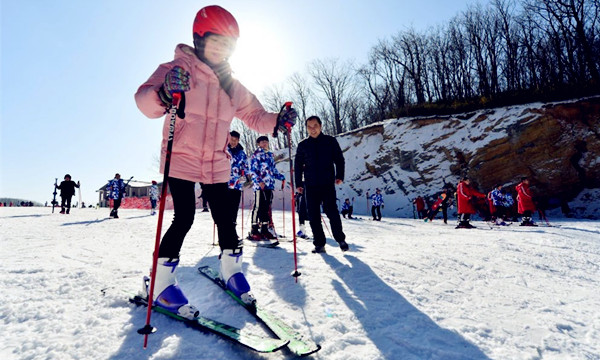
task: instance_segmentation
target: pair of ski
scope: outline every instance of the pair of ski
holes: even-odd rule
[[[246,309],[279,338],[273,338],[263,337],[249,333],[250,332],[204,317],[200,316],[192,320],[187,319],[168,311],[161,307],[153,306],[153,310],[185,323],[189,327],[206,332],[210,332],[237,343],[257,352],[267,353],[276,351],[286,347],[293,353],[298,356],[306,356],[318,351],[321,347],[301,334],[269,312],[257,305],[248,305],[226,288],[217,271],[207,266],[203,266],[198,269],[200,273],[212,281],[220,287]],[[130,299],[130,302],[140,305],[148,306],[147,299],[137,296]]]

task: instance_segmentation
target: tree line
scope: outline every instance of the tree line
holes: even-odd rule
[[[392,117],[455,113],[486,107],[595,94],[600,88],[600,0],[491,0],[487,5],[473,5],[444,24],[421,31],[409,28],[381,40],[369,50],[367,63],[361,64],[334,58],[319,59],[308,64],[305,73],[295,73],[282,85],[275,85],[265,91],[262,96],[264,105],[271,111],[278,111],[284,101],[292,99],[302,121],[312,114],[320,116],[324,123],[324,132],[335,135]],[[253,149],[258,134],[245,129],[241,142],[249,149]],[[293,143],[307,136],[305,126],[295,126],[293,132]],[[280,135],[276,148],[286,147],[284,139]],[[233,125],[242,129],[241,121]]]

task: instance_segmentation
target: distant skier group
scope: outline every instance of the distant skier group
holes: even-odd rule
[[[514,209],[515,201],[511,193],[507,191],[503,185],[496,185],[487,195],[478,191],[472,186],[471,181],[468,177],[463,177],[457,185],[455,195],[457,204],[458,222],[456,228],[476,228],[471,223],[471,216],[487,206],[486,218],[499,226],[506,226],[517,220],[517,214],[521,215],[522,219],[520,226],[537,226],[532,219],[533,214],[536,210],[536,205],[530,187],[530,180],[526,177],[522,177],[520,183],[514,187],[517,194],[517,208],[515,213]],[[448,188],[444,188],[428,211],[425,208],[425,200],[420,196],[412,200],[419,218],[429,222],[434,219],[438,212],[442,209],[444,222],[447,223],[447,209],[452,201],[450,196],[451,190]],[[540,209],[541,216],[545,216]]]

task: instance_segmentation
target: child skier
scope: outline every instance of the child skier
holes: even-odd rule
[[[69,214],[71,206],[71,199],[75,194],[75,189],[80,187],[79,181],[76,183],[71,180],[71,176],[67,173],[64,177],[64,181],[61,182],[56,188],[61,190],[60,194],[61,198],[61,209],[60,214]]]
[[[151,205],[151,215],[155,215],[156,213],[155,209],[156,209],[157,202],[159,199],[159,192],[156,180],[152,180],[152,184],[149,189],[149,197]]]
[[[248,161],[247,156],[241,144],[239,143],[240,135],[237,131],[230,131],[230,138],[227,150],[231,156],[231,169],[230,178],[228,184],[229,191],[227,200],[231,202],[231,217],[234,224],[236,223],[239,206],[242,193],[243,181],[247,172],[248,174]]]
[[[536,210],[532,195],[529,187],[530,183],[529,179],[526,177],[522,177],[520,183],[516,187],[517,195],[518,213],[522,215],[522,222],[519,226],[538,226],[532,222],[532,215]]]
[[[471,186],[470,179],[464,176],[457,186],[457,198],[459,219],[459,223],[455,228],[476,228],[470,224],[470,218],[473,213],[474,215],[476,211],[472,200],[475,197],[485,198],[485,195],[477,191]]]
[[[351,203],[349,198],[346,198],[343,204],[342,205],[341,213],[344,218],[346,218],[346,214],[348,219],[353,219],[352,215],[353,213],[353,204],[354,198],[352,199],[352,203]]]
[[[108,193],[108,198],[113,200],[113,207],[111,211],[109,216],[114,218],[118,218],[118,210],[120,206],[125,190],[126,186],[121,178],[119,173],[116,173],[114,178],[108,182],[106,189]]]
[[[306,200],[306,196],[304,192],[301,193],[296,191],[295,194],[295,198],[296,212],[298,213],[299,223],[299,229],[297,233],[297,236],[304,239],[308,239],[308,236],[306,232],[305,222],[308,220],[308,214]]]
[[[267,136],[260,136],[257,140],[258,147],[250,158],[250,171],[252,178],[255,194],[254,205],[252,213],[252,227],[250,236],[253,240],[270,239],[278,238],[269,227],[271,220],[271,205],[273,197],[273,192],[276,179],[285,182],[285,177],[276,169],[273,153],[269,151],[269,142]]]
[[[376,193],[371,196],[371,211],[373,218],[373,220],[377,221],[381,221],[382,216],[381,214],[381,210],[384,206],[383,195],[382,197],[381,190],[377,187],[376,192]]]
[[[186,235],[193,223],[195,212],[195,183],[200,182],[217,228],[220,249],[220,275],[230,291],[249,304],[255,301],[242,270],[242,244],[238,239],[235,226],[231,219],[230,203],[221,200],[226,198],[231,169],[227,151],[227,145],[230,125],[234,117],[241,119],[247,126],[261,133],[269,133],[293,125],[297,116],[295,109],[287,109],[278,114],[266,112],[256,97],[237,80],[232,77],[228,59],[232,54],[239,35],[238,25],[234,17],[225,9],[215,5],[202,8],[196,15],[193,25],[193,47],[183,44],[176,46],[174,60],[161,65],[137,91],[135,97],[138,108],[149,118],[158,118],[163,116],[172,103],[172,95],[177,92],[182,94],[174,131],[172,155],[168,183],[174,203],[174,220],[162,239],[158,253],[158,262],[155,278],[154,304],[187,318],[193,318],[197,313],[195,307],[189,304],[175,277],[175,271],[180,259],[180,250]],[[167,116],[163,129],[161,168],[164,169],[170,122]]]

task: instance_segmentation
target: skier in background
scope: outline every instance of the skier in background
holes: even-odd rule
[[[156,213],[155,208],[156,210],[157,202],[159,199],[159,192],[156,180],[152,180],[152,184],[149,189],[149,197],[151,205],[151,215],[155,215]]]
[[[346,218],[346,214],[348,217],[348,219],[353,219],[352,215],[353,213],[353,204],[354,198],[352,199],[352,203],[351,203],[349,198],[346,198],[343,204],[342,203],[342,208],[341,213],[344,218]]]
[[[116,173],[114,179],[110,180],[107,185],[106,189],[108,193],[108,198],[113,200],[113,208],[110,213],[109,217],[118,218],[118,210],[121,204],[122,199],[124,196],[125,188],[126,186],[121,178],[119,173]]]
[[[536,210],[531,191],[529,187],[530,183],[529,179],[526,177],[522,177],[520,183],[516,187],[517,195],[518,213],[522,215],[522,222],[519,226],[538,226],[532,222],[532,215]]]
[[[305,223],[308,219],[308,215],[306,201],[306,196],[304,192],[301,193],[296,190],[295,195],[296,212],[298,213],[299,223],[299,229],[296,236],[306,239],[309,237],[306,233]]]
[[[464,176],[457,186],[457,198],[459,219],[459,223],[455,228],[476,228],[470,224],[470,219],[471,215],[476,213],[473,199],[477,197],[482,198],[487,196],[475,190],[471,185],[470,179]]]
[[[335,138],[321,133],[322,125],[321,119],[317,116],[310,116],[305,122],[309,136],[299,143],[296,152],[294,168],[295,174],[296,191],[306,195],[308,215],[311,228],[314,239],[312,243],[316,246],[312,253],[325,253],[326,238],[322,226],[320,208],[322,203],[325,214],[329,219],[333,236],[338,243],[342,251],[347,251],[349,247],[345,240],[345,236],[337,206],[335,185],[342,185],[345,171],[345,161],[339,144]]]
[[[252,226],[250,236],[252,240],[271,239],[276,239],[277,236],[269,226],[271,222],[271,206],[273,198],[273,192],[275,184],[275,180],[280,180],[284,183],[286,178],[276,169],[273,153],[269,151],[269,141],[267,136],[260,136],[257,140],[257,148],[250,159],[250,173],[252,178],[255,197],[252,213]]]
[[[61,190],[60,194],[61,198],[61,209],[60,214],[69,214],[71,206],[71,199],[75,194],[75,189],[80,187],[79,181],[76,183],[71,180],[71,176],[67,173],[64,177],[64,181],[61,182],[56,188]]]
[[[413,200],[413,204],[415,204],[417,212],[418,217],[419,219],[423,219],[426,217],[425,202],[423,198],[419,195],[418,197]]]
[[[237,220],[237,216],[242,193],[243,181],[245,178],[245,174],[248,173],[248,161],[247,156],[241,144],[239,143],[240,135],[237,131],[231,131],[227,150],[231,156],[231,168],[230,179],[228,183],[228,188],[229,188],[227,201],[231,201],[231,212],[232,222],[235,224]]]
[[[445,187],[438,196],[438,198],[429,211],[426,217],[425,221],[432,221],[441,209],[442,210],[443,220],[444,224],[447,224],[447,209],[450,203],[450,191]]]
[[[376,188],[376,193],[371,196],[371,213],[373,217],[373,220],[377,221],[381,221],[382,216],[381,213],[381,209],[384,208],[384,202],[383,197],[379,188]]]
[[[243,121],[249,128],[262,133],[271,133],[275,130],[283,130],[294,124],[297,115],[295,109],[285,109],[279,114],[267,112],[254,95],[237,80],[233,78],[228,59],[232,54],[239,36],[239,27],[233,15],[221,7],[213,5],[202,8],[196,15],[193,25],[193,47],[183,44],[176,45],[174,60],[161,65],[139,89],[135,95],[138,108],[149,118],[162,118],[172,102],[172,94],[181,92],[182,98],[177,114],[168,182],[174,205],[174,220],[162,239],[158,253],[159,258],[155,278],[154,304],[187,318],[193,318],[198,312],[190,303],[177,283],[175,274],[180,258],[180,250],[186,235],[194,221],[196,196],[194,183],[199,182],[210,207],[212,217],[218,229],[218,235],[220,250],[220,275],[229,290],[247,304],[255,302],[248,283],[242,271],[243,257],[243,246],[237,235],[235,225],[231,220],[230,202],[223,201],[227,196],[231,169],[226,147],[231,123],[235,117]],[[168,115],[164,123],[162,145],[161,168],[164,168],[170,121]]]
[[[490,207],[490,211],[492,218],[496,225],[506,225],[505,219],[506,221],[507,210],[505,206],[505,192],[502,185],[497,185],[493,190],[489,192],[487,197],[489,202]]]

